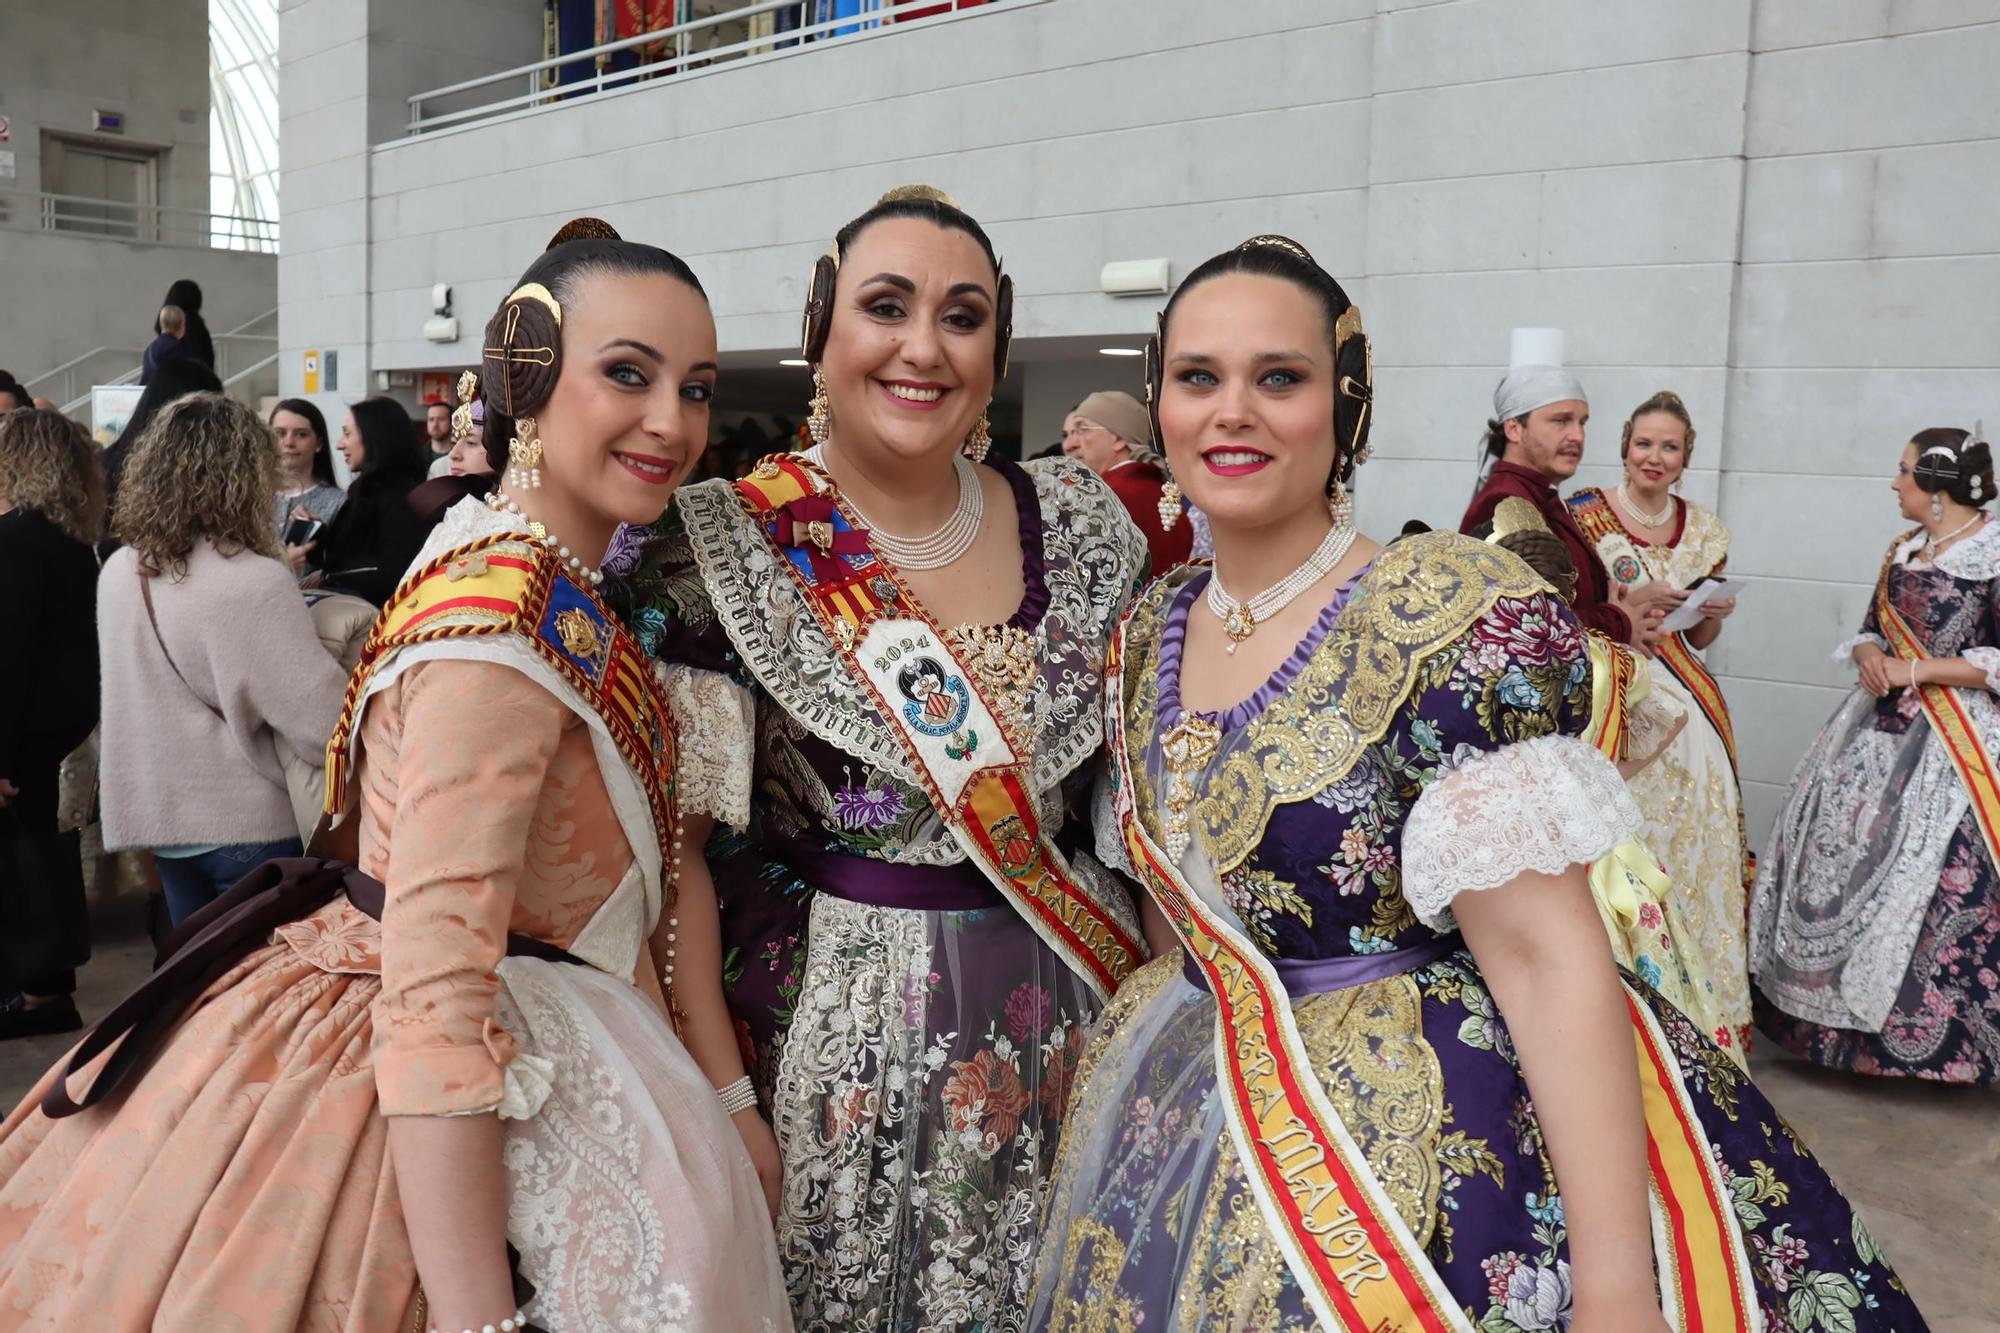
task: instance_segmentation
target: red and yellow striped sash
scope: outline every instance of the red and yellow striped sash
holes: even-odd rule
[[[595,594],[569,578],[555,553],[523,537],[499,534],[452,549],[408,576],[377,619],[348,684],[343,709],[327,748],[325,810],[336,817],[347,812],[355,727],[374,676],[397,651],[409,646],[468,636],[515,635],[577,691],[603,722],[618,750],[644,787],[662,848],[671,847],[675,820],[673,786],[676,740],[667,706],[639,643]]]
[[[817,472],[792,455],[773,455],[737,484],[740,499],[766,533],[821,627],[889,724],[939,812],[970,859],[1053,949],[1101,995],[1109,996],[1143,959],[1142,948],[1132,932],[1077,883],[1061,854],[1044,834],[1030,791],[1026,746],[1019,745],[983,690],[978,676],[958,661],[941,629],[893,566],[875,555],[862,528]],[[936,727],[919,710],[896,708],[883,688],[897,662],[921,663],[944,676],[938,699],[964,697],[966,725]]]

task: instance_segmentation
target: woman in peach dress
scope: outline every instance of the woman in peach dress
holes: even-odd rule
[[[90,1105],[106,1060],[49,1075],[0,1127],[0,1328],[69,1331],[513,1329],[790,1330],[768,1213],[776,1146],[753,1108],[731,1116],[747,1085],[721,1001],[713,890],[697,856],[682,868],[676,848],[746,781],[701,731],[715,683],[681,667],[653,673],[599,599],[582,553],[606,551],[620,522],[652,522],[702,453],[715,371],[715,327],[693,273],[667,252],[618,240],[602,223],[562,231],[487,328],[489,439],[509,441],[512,466],[494,505],[467,499],[447,514],[372,635],[331,750],[330,805],[357,815],[358,867],[383,885],[373,917],[362,884],[283,924],[204,989],[141,1075]]]

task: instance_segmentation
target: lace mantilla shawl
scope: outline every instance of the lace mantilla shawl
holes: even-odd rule
[[[1347,774],[1368,746],[1384,737],[1416,681],[1421,662],[1452,643],[1500,600],[1551,591],[1523,561],[1498,547],[1453,533],[1436,532],[1400,540],[1382,552],[1295,683],[1247,726],[1226,736],[1223,748],[1207,767],[1204,793],[1191,815],[1218,874],[1235,870],[1255,850],[1277,806],[1310,798]],[[1160,636],[1175,595],[1200,569],[1184,565],[1152,584],[1132,612],[1126,631],[1125,707],[1139,809],[1156,820],[1158,804],[1149,789],[1147,751],[1158,746]]]
[[[792,721],[820,739],[916,788],[919,784],[896,735],[825,634],[765,534],[726,481],[684,488],[675,498],[680,530],[668,533],[667,561],[690,560],[699,570],[709,606],[749,672]],[[1034,635],[1042,668],[1026,704],[1024,734],[1036,740],[1033,775],[1038,798],[1045,797],[1095,754],[1102,742],[1102,716],[1096,707],[1107,641],[1145,563],[1145,543],[1114,495],[1088,470],[1065,459],[1027,467],[1040,508],[1049,605]],[[937,832],[957,860],[956,845],[939,825]]]

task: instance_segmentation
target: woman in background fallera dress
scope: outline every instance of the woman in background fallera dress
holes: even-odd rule
[[[1109,635],[1144,566],[1144,542],[1110,489],[1078,463],[985,461],[986,408],[1007,360],[1012,290],[980,225],[934,190],[894,191],[846,226],[814,273],[803,349],[817,371],[811,450],[767,458],[742,483],[710,482],[684,490],[630,579],[640,632],[657,631],[662,654],[737,676],[736,733],[720,752],[755,756],[755,797],[730,821],[749,835],[711,848],[731,960],[731,1003],[746,1027],[785,1161],[779,1243],[800,1328],[918,1333],[1019,1329],[1038,1236],[1047,1173],[1084,1029],[1142,952],[1131,894],[1078,847],[1101,747],[1100,675]]]
[[[1341,486],[1365,451],[1371,375],[1359,310],[1296,242],[1261,236],[1191,272],[1169,303],[1151,377],[1163,443],[1177,478],[1214,527],[1216,566],[1175,570],[1141,596],[1114,645],[1107,730],[1125,849],[1187,947],[1140,970],[1113,999],[1085,1055],[1056,1167],[1030,1323],[1052,1331],[1403,1329],[1663,1333],[1668,1328],[1914,1331],[1924,1324],[1846,1202],[1729,1056],[1642,981],[1616,970],[1586,882],[1586,865],[1628,836],[1638,815],[1612,762],[1582,739],[1591,704],[1585,635],[1548,586],[1511,553],[1452,533],[1425,534],[1384,549],[1349,528]]]
[[[1700,655],[1718,638],[1735,602],[1729,599],[1705,603],[1697,626],[1661,638],[1650,669],[1656,691],[1688,715],[1688,722],[1655,762],[1629,780],[1634,799],[1645,819],[1644,840],[1663,865],[1682,918],[1690,928],[1725,1022],[1709,1035],[1744,1058],[1749,1047],[1751,1011],[1746,958],[1747,896],[1752,861],[1748,858],[1733,728],[1726,701]],[[1696,431],[1679,395],[1663,390],[1640,404],[1623,425],[1620,450],[1626,481],[1609,491],[1589,486],[1569,496],[1568,505],[1617,587],[1633,588],[1656,580],[1681,589],[1721,572],[1726,563],[1730,534],[1713,511],[1670,492],[1691,462]]]
[[[1760,1030],[1817,1064],[1858,1073],[1985,1085],[2000,1084],[2000,812],[1994,758],[2000,739],[2000,529],[1980,507],[1995,494],[1991,449],[1962,429],[1932,427],[1906,446],[1893,484],[1903,517],[1923,525],[1892,542],[1859,635],[1839,646],[1837,658],[1853,658],[1860,680],[1803,758],[1760,868],[1753,903],[1753,957]]]

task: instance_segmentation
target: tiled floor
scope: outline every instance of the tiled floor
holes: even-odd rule
[[[1832,1074],[1771,1051],[1767,1042],[1754,1061],[1759,1083],[1820,1157],[1860,1209],[1916,1297],[1934,1333],[1996,1333],[2000,1328],[2000,1092],[1868,1080]],[[82,975],[81,1007],[87,1020],[104,1012],[149,967],[151,950],[138,933],[139,907],[126,900],[104,915],[110,939]],[[10,1106],[72,1042],[66,1037],[0,1043],[0,1099]]]

